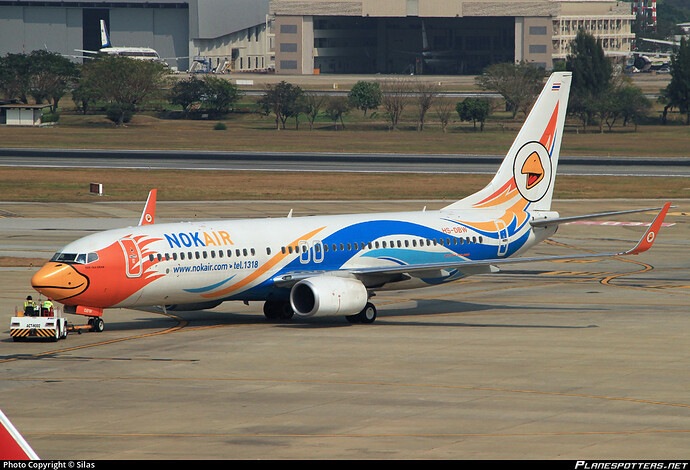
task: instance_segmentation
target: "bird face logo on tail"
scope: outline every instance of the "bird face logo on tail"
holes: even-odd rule
[[[514,161],[513,174],[515,184],[521,196],[528,201],[533,202],[538,201],[545,196],[551,184],[552,178],[552,167],[549,153],[545,147],[539,142],[527,142],[518,152]]]

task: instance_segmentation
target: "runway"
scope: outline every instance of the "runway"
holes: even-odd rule
[[[688,460],[690,449],[690,377],[687,373],[690,281],[688,262],[690,200],[675,203],[651,251],[639,256],[574,263],[531,264],[424,290],[391,292],[374,297],[380,314],[374,325],[352,325],[340,317],[267,323],[258,304],[225,303],[213,310],[165,315],[122,309],[105,312],[106,331],[71,336],[58,343],[12,343],[9,337],[9,317],[30,291],[29,280],[36,268],[1,268],[0,402],[4,411],[42,459],[640,459]],[[96,202],[79,204],[3,203],[0,223],[1,255],[45,257],[70,240],[95,230],[136,223],[142,204]],[[283,216],[292,208],[295,216],[322,213],[438,208],[444,201],[292,202],[159,203],[157,215],[161,219]],[[550,241],[529,252],[532,256],[626,249],[637,241],[655,214],[645,213],[598,221],[599,225],[565,224]],[[554,210],[567,215],[660,206],[660,201],[637,200],[554,201]]]
[[[311,153],[184,151],[101,150],[57,149],[0,149],[0,166],[71,168],[108,168],[237,171],[278,171],[381,172],[494,174],[505,155],[451,155],[326,153]],[[559,162],[559,174],[572,175],[679,177],[690,177],[690,158],[577,156],[561,156]]]

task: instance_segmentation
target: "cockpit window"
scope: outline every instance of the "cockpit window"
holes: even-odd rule
[[[71,253],[65,253],[57,252],[51,259],[52,262],[58,262],[70,264],[87,264],[98,260],[98,255],[94,252],[86,254],[82,253],[81,254]]]

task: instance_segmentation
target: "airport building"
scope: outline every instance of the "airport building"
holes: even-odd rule
[[[100,50],[100,20],[104,19],[108,27],[112,46],[151,47],[174,68],[184,72],[196,64],[194,57],[204,56],[214,68],[249,70],[259,65],[267,66],[270,45],[266,43],[266,27],[270,0],[113,0],[105,1],[39,0],[0,0],[0,55],[46,49],[66,55],[84,56],[79,50]]]
[[[634,19],[631,3],[613,0],[383,0],[120,0],[98,1],[42,0],[0,0],[0,55],[44,48],[69,55],[80,49],[97,50],[100,46],[99,20],[104,18],[109,26],[112,45],[153,47],[172,66],[182,71],[202,69],[229,72],[274,70],[282,74],[346,73],[400,73],[475,74],[491,63],[526,60],[549,69],[555,60],[564,59],[578,30],[585,29],[601,39],[606,53],[618,56],[630,52],[634,37],[630,27]]]

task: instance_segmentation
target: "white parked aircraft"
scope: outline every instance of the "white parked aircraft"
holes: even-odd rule
[[[637,254],[650,248],[670,204],[666,204],[638,244],[628,251],[580,256],[514,258],[555,233],[560,223],[615,214],[611,213],[562,218],[550,209],[571,81],[570,72],[552,73],[493,180],[483,190],[435,211],[276,218],[154,224],[155,190],[151,193],[139,226],[105,231],[68,244],[34,275],[31,282],[36,291],[66,305],[65,311],[89,315],[100,330],[102,309],[112,307],[193,310],[213,307],[225,301],[262,301],[267,318],[345,316],[352,322],[373,323],[377,310],[369,300],[377,291],[426,287],[459,279],[475,274],[496,272],[502,264]]]
[[[112,47],[105,23],[105,20],[100,20],[101,42],[101,49],[97,51],[83,50],[76,50],[79,52],[90,54],[94,54],[103,53],[111,55],[116,55],[128,57],[134,59],[141,60],[164,61],[154,49],[146,47],[136,47],[126,46]]]

